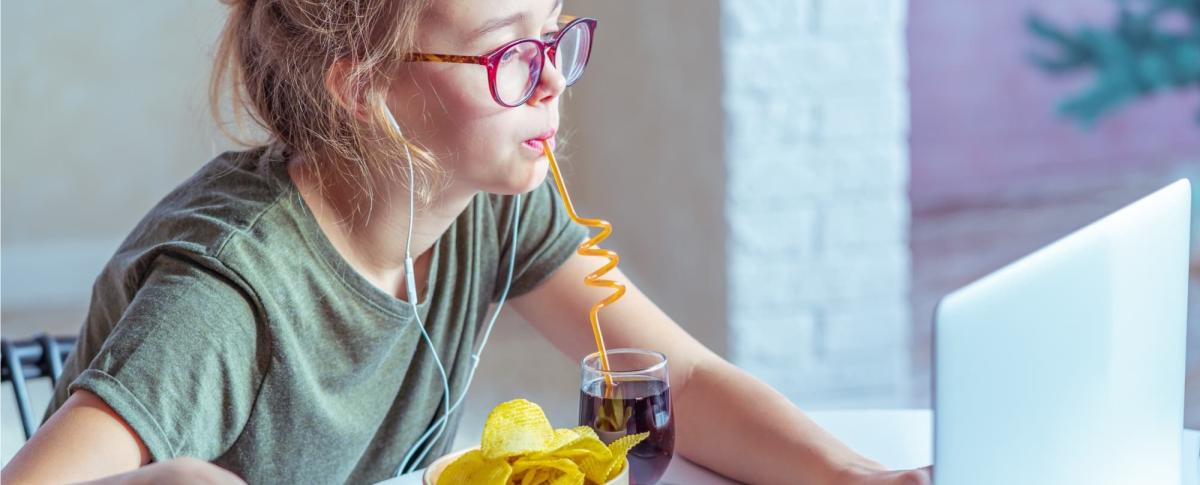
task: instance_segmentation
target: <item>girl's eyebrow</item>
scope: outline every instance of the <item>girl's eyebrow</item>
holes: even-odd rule
[[[481,26],[470,33],[469,39],[474,40],[492,32],[525,20],[527,15],[523,12],[519,12],[508,16],[489,20]],[[549,12],[551,13],[561,6],[563,0],[555,0]]]

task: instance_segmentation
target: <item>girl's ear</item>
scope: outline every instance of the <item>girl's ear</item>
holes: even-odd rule
[[[355,119],[361,122],[366,122],[370,120],[371,116],[366,98],[367,94],[367,80],[361,76],[355,76],[353,66],[350,60],[346,58],[340,58],[334,62],[328,71],[325,78],[325,86],[331,97],[344,109],[353,115]]]

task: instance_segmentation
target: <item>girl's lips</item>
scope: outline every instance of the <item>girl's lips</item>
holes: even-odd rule
[[[523,146],[532,150],[539,154],[543,153],[542,139],[535,138],[527,140],[522,143]],[[556,146],[555,138],[552,136],[546,139],[551,149],[554,150]]]

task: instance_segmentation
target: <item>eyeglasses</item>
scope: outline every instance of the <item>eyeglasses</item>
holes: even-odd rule
[[[590,18],[577,18],[563,15],[559,20],[559,25],[566,24],[548,42],[533,38],[521,39],[510,42],[482,56],[473,56],[419,53],[408,53],[401,59],[406,62],[443,62],[477,64],[487,67],[491,93],[495,101],[506,107],[516,107],[528,101],[540,80],[544,59],[548,56],[563,75],[567,86],[571,86],[581,77],[589,59],[597,20]]]

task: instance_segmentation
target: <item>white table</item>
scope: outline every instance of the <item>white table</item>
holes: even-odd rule
[[[814,411],[808,413],[811,418],[858,452],[892,469],[907,469],[923,467],[932,463],[932,412],[927,409],[905,410],[874,410]],[[735,483],[676,455],[660,484],[665,485],[722,485]],[[1198,457],[1200,453],[1200,431],[1184,430],[1183,457],[1183,485],[1200,485],[1198,474]],[[380,483],[390,485],[421,485],[421,470]]]
[[[933,413],[929,409],[881,410],[825,411],[810,412],[808,416],[858,452],[892,469],[905,469],[923,467],[932,463],[932,445]],[[1198,474],[1198,458],[1200,454],[1200,431],[1184,429],[1183,433],[1182,454],[1182,485],[1200,485]]]

